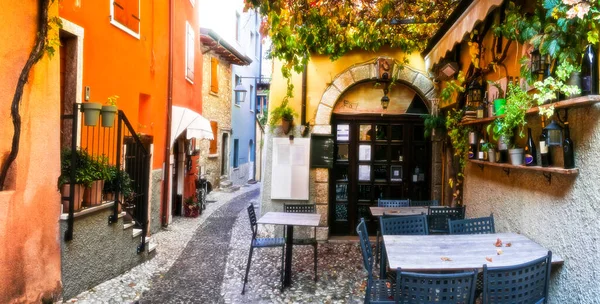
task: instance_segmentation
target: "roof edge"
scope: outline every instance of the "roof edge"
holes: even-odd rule
[[[447,32],[456,22],[459,18],[467,9],[473,2],[475,0],[462,0],[453,11],[446,21],[442,25],[438,30],[429,40],[425,49],[421,53],[421,57],[426,57],[433,48]]]
[[[242,54],[225,40],[217,33],[211,29],[207,28],[200,28],[200,35],[211,39],[219,45],[225,48],[229,53],[235,57],[240,61],[244,63],[243,65],[248,65],[252,63],[252,59]]]

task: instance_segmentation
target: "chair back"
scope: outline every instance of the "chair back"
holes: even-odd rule
[[[314,204],[284,204],[284,212],[289,213],[316,213],[316,205]]]
[[[383,199],[379,198],[378,201],[378,207],[409,207],[410,205],[410,199]]]
[[[357,227],[356,230],[359,237],[361,249],[363,260],[363,264],[365,268],[368,273],[370,279],[372,275],[373,256],[372,249],[364,218],[361,218],[360,222]]]
[[[488,217],[483,217],[459,220],[448,219],[449,233],[452,234],[488,234],[495,233],[495,229],[493,213]]]
[[[519,303],[543,303],[547,302],[549,280],[551,268],[552,253],[548,250],[548,254],[545,256],[520,265],[504,267],[488,267],[484,263],[483,274],[484,281],[483,298],[483,303],[515,303],[517,298]]]
[[[427,235],[428,231],[427,216],[423,214],[421,215],[397,216],[392,216],[386,215],[381,218],[380,222],[382,235]]]
[[[396,283],[396,292],[398,295],[399,303],[433,303],[437,304],[442,303],[466,303],[464,304],[474,303],[477,275],[477,270],[476,269],[466,272],[446,274],[431,274],[407,272],[399,271],[399,278]]]
[[[439,206],[439,200],[412,200],[411,199],[410,204],[411,207],[416,206]]]
[[[252,238],[255,239],[257,234],[257,220],[256,215],[254,209],[254,207],[251,203],[247,208],[250,224],[252,232]]]
[[[428,210],[428,217],[429,231],[436,233],[449,233],[448,221],[449,219],[454,220],[464,219],[465,209],[465,205],[460,207],[430,207]]]

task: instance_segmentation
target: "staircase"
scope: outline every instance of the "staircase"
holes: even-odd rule
[[[240,189],[240,186],[233,185],[233,184],[226,175],[224,175],[220,177],[219,187],[221,191],[225,192],[230,193],[234,192]]]

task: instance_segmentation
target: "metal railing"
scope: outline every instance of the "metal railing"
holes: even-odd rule
[[[63,129],[63,145],[70,141],[70,164],[68,171],[69,195],[61,197],[63,201],[68,203],[68,211],[67,228],[64,235],[64,240],[69,241],[73,239],[74,214],[78,211],[79,202],[75,202],[75,191],[77,182],[97,174],[97,178],[104,178],[105,180],[93,184],[85,189],[83,204],[87,207],[93,207],[107,202],[114,201],[112,213],[108,219],[108,224],[117,223],[121,208],[129,218],[130,216],[135,228],[142,229],[141,242],[137,249],[138,253],[144,252],[148,221],[148,195],[150,171],[150,156],[149,148],[150,142],[141,138],[135,131],[125,114],[120,109],[113,121],[113,127],[105,127],[99,124],[92,126],[86,126],[84,122],[83,104],[73,104],[73,114],[62,115]],[[71,130],[64,123],[72,119]],[[64,167],[61,174],[66,174]],[[101,198],[95,201],[91,198]],[[101,119],[106,119],[104,114]],[[68,154],[63,153],[62,157]]]

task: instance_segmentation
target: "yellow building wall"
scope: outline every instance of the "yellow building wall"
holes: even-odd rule
[[[46,55],[32,68],[25,86],[20,105],[20,113],[22,118],[21,137],[18,156],[9,178],[8,189],[0,192],[0,303],[39,303],[42,299],[51,300],[59,294],[61,286],[59,231],[58,219],[59,215],[59,194],[56,187],[60,169],[60,136],[59,61],[58,49],[51,59]],[[38,0],[24,0],[22,1],[0,1],[0,41],[0,87],[0,159],[4,160],[9,153],[13,134],[12,120],[10,116],[10,109],[18,78],[33,46],[37,31]],[[58,15],[58,1],[55,1],[49,12],[50,17]]]

